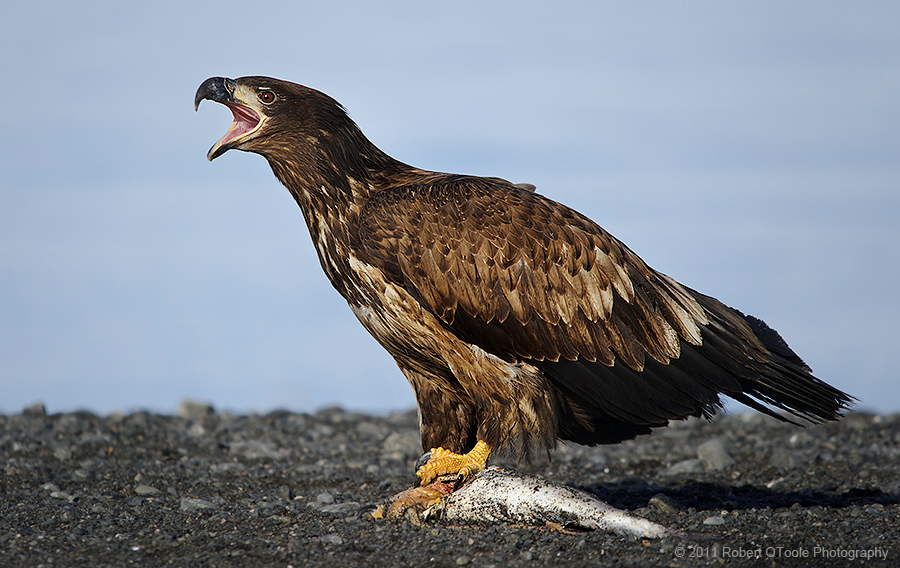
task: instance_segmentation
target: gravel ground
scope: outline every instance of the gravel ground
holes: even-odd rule
[[[611,504],[670,527],[704,535],[701,540],[631,540],[600,532],[566,532],[547,527],[424,525],[367,519],[366,510],[413,483],[412,466],[420,451],[414,412],[377,417],[328,408],[312,415],[286,412],[246,416],[216,413],[208,405],[184,403],[174,417],[139,412],[100,417],[87,412],[47,415],[39,404],[14,415],[0,416],[0,495],[0,566],[354,566],[645,566],[749,566],[878,564],[895,566],[900,559],[900,415],[882,416],[853,413],[840,422],[799,429],[756,414],[725,416],[711,422],[695,420],[679,423],[638,440],[608,447],[561,446],[551,463],[527,468],[549,479],[586,488]]]

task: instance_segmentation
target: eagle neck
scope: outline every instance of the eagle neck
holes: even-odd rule
[[[312,144],[299,144],[299,148],[315,148],[314,152],[302,151],[267,157],[275,175],[287,188],[299,206],[303,214],[321,265],[333,287],[352,304],[362,300],[354,271],[351,266],[351,258],[359,258],[361,253],[358,232],[359,216],[368,198],[381,188],[393,171],[402,171],[410,168],[385,154],[360,134],[354,144],[336,143],[332,140],[317,140]]]

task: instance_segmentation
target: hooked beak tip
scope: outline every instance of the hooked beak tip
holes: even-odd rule
[[[233,79],[222,77],[211,77],[203,82],[198,89],[194,97],[195,111],[199,108],[199,104],[205,99],[221,102],[232,101],[236,83]]]

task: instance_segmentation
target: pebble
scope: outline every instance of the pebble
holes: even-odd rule
[[[645,479],[638,477],[627,477],[619,480],[618,485],[621,487],[626,488],[626,491],[631,492],[636,492],[631,490],[635,488],[639,491],[645,490],[649,487],[649,483]]]
[[[682,509],[681,505],[671,497],[665,494],[660,493],[652,497],[648,502],[648,507],[657,512],[670,513],[676,512]]]
[[[697,452],[698,458],[702,460],[708,465],[709,469],[714,471],[727,468],[733,466],[736,462],[728,452],[723,442],[720,438],[714,438],[703,443],[697,447]]]
[[[794,447],[807,445],[814,440],[812,436],[806,431],[801,431],[795,433],[790,436],[789,440],[789,444]]]
[[[40,402],[35,403],[23,408],[22,413],[23,415],[31,417],[37,417],[46,416],[47,412],[44,403]]]
[[[238,462],[225,462],[211,465],[209,470],[217,474],[221,474],[227,472],[240,473],[244,472],[249,468],[245,464]]]
[[[65,461],[70,459],[72,455],[72,450],[68,447],[59,447],[54,450],[53,454],[55,458],[61,461]]]
[[[319,537],[318,540],[326,544],[336,545],[340,545],[344,542],[342,538],[338,535],[334,534],[324,535]]]
[[[195,512],[197,511],[217,508],[215,504],[208,500],[200,498],[193,498],[183,497],[180,501],[180,510],[184,512]]]
[[[152,486],[144,484],[141,484],[135,487],[135,493],[142,496],[148,496],[160,494],[160,490]]]
[[[316,502],[320,505],[326,505],[331,504],[335,502],[335,498],[330,493],[326,492],[321,492],[316,497]]]
[[[368,421],[363,421],[356,425],[356,430],[359,435],[366,438],[381,440],[385,438],[388,434],[388,430],[385,426]]]
[[[74,499],[71,493],[64,491],[53,491],[50,493],[50,497],[56,499],[62,499],[66,500],[73,501]]]
[[[418,456],[422,453],[420,437],[417,431],[406,431],[402,432],[394,432],[387,436],[382,444],[384,453],[393,454],[399,457],[410,455]]]
[[[323,506],[318,509],[320,512],[330,514],[345,514],[357,511],[361,506],[358,502],[349,501],[348,502],[338,503]]]
[[[772,453],[770,460],[770,464],[781,471],[788,471],[798,468],[801,464],[800,453],[782,448],[777,448]]]
[[[257,460],[258,459],[271,459],[276,460],[285,458],[290,454],[289,450],[276,448],[269,443],[261,440],[249,440],[247,441],[237,441],[229,443],[229,449],[231,453],[239,455],[249,459]]]
[[[713,516],[706,518],[703,522],[704,525],[708,525],[715,526],[722,525],[725,523],[725,519],[720,516]]]
[[[704,470],[705,464],[706,462],[702,459],[696,458],[698,459],[689,459],[678,462],[672,465],[662,472],[663,475],[672,475],[686,473],[696,473]]]
[[[208,432],[201,422],[194,422],[188,427],[187,431],[187,435],[193,438],[200,438],[204,437]]]

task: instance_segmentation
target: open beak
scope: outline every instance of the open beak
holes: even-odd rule
[[[265,123],[264,116],[241,99],[242,90],[238,86],[235,80],[222,77],[214,77],[208,79],[201,84],[195,95],[195,110],[197,110],[201,101],[206,99],[221,103],[228,107],[232,112],[234,119],[226,134],[213,145],[208,152],[207,158],[211,161],[228,150],[234,148],[238,148],[241,143],[251,137]]]

